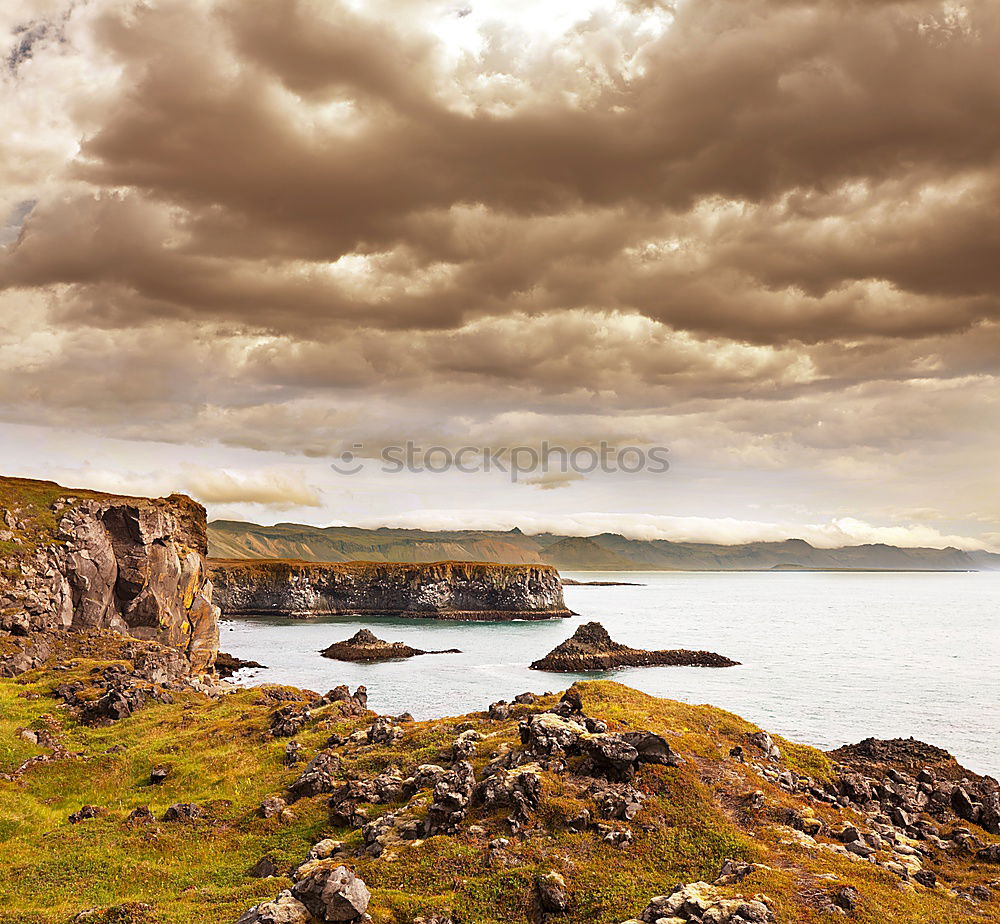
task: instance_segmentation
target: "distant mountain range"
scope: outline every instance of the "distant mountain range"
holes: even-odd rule
[[[334,527],[323,528],[296,524],[262,526],[250,523],[220,520],[209,524],[209,555],[214,558],[276,558],[331,562],[356,561],[395,562],[472,561],[506,563],[549,563],[564,571],[711,570],[945,570],[949,571],[1000,570],[1000,554],[951,548],[906,548],[876,544],[827,549],[817,548],[800,539],[727,545],[659,540],[634,540],[610,532],[584,538],[549,534],[527,535],[516,529],[507,532],[480,530],[456,531],[428,531],[413,529]]]

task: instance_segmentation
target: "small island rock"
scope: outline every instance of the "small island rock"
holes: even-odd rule
[[[722,667],[734,666],[739,663],[713,652],[680,649],[649,651],[632,648],[613,641],[604,627],[598,622],[589,622],[580,626],[572,637],[559,645],[543,658],[531,663],[531,669],[552,671],[575,672],[605,670],[622,667],[655,666],[689,666]]]
[[[450,649],[439,651],[426,651],[409,646],[402,642],[387,642],[380,639],[367,629],[362,629],[349,639],[334,643],[322,652],[323,657],[350,662],[374,662],[407,658],[425,654],[460,653],[458,649]]]

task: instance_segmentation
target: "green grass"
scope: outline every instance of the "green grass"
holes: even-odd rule
[[[173,705],[156,705],[104,729],[82,727],[48,693],[57,682],[89,679],[97,663],[81,661],[72,671],[0,682],[0,772],[8,773],[41,750],[16,734],[23,727],[49,731],[75,756],[32,767],[15,782],[0,781],[0,924],[64,924],[79,910],[131,902],[153,906],[152,917],[132,911],[98,924],[224,924],[289,885],[290,879],[256,880],[247,871],[265,853],[285,871],[301,863],[313,842],[327,835],[359,845],[360,833],[330,827],[323,795],[294,804],[292,821],[258,818],[255,809],[267,795],[280,794],[300,770],[282,765],[285,740],[264,739],[273,705],[254,689],[213,701],[181,694]],[[809,903],[809,890],[832,888],[819,874],[832,873],[862,890],[861,922],[987,921],[997,902],[974,907],[939,892],[901,893],[894,877],[876,868],[783,844],[770,816],[747,820],[728,807],[745,791],[763,788],[775,813],[794,800],[725,755],[756,727],[723,710],[659,700],[611,682],[579,684],[587,710],[615,727],[647,728],[665,734],[686,760],[681,768],[646,767],[635,782],[648,796],[632,827],[636,842],[624,849],[606,844],[592,832],[570,833],[565,821],[593,803],[561,775],[544,774],[542,803],[525,838],[510,837],[502,813],[473,808],[465,825],[480,825],[485,833],[399,843],[378,858],[360,857],[351,861],[374,893],[370,911],[376,924],[407,924],[422,915],[455,913],[478,924],[525,921],[533,910],[535,876],[555,869],[570,883],[572,906],[565,924],[614,924],[638,913],[653,896],[669,891],[675,883],[714,878],[725,857],[742,858],[770,865],[737,889],[769,894],[785,922],[826,921]],[[350,775],[371,775],[393,764],[408,772],[421,762],[442,763],[458,731],[471,725],[488,735],[473,761],[478,773],[499,745],[517,741],[517,718],[499,724],[480,715],[412,724],[398,746],[341,750]],[[311,756],[334,730],[343,735],[367,726],[369,718],[344,719],[336,704],[315,711],[316,721],[296,737]],[[197,824],[126,825],[123,820],[137,806],[149,804],[158,819],[171,802],[197,802],[210,816]],[[780,741],[792,765],[816,775],[829,765],[820,752]],[[103,807],[102,817],[71,826],[66,819],[85,803]],[[511,838],[501,861],[487,863],[489,839],[500,836]],[[984,876],[965,865],[946,872],[959,883],[981,882]],[[148,783],[149,770],[158,763],[172,767],[168,781],[156,788]],[[372,807],[371,817],[397,807]]]

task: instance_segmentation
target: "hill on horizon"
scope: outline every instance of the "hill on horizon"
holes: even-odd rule
[[[587,537],[546,534],[529,535],[516,528],[509,531],[481,530],[440,531],[400,528],[320,527],[288,523],[265,526],[247,522],[218,520],[209,524],[209,553],[211,558],[273,558],[332,562],[355,561],[396,562],[474,561],[502,563],[540,563],[571,571],[652,570],[742,571],[749,570],[943,570],[947,571],[1000,570],[1000,554],[956,549],[906,548],[881,544],[818,548],[801,539],[728,545],[706,543],[632,539],[609,532]]]

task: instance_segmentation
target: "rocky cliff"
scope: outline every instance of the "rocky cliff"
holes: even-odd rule
[[[269,560],[211,561],[211,574],[216,590],[216,599],[225,615],[283,614],[299,617],[339,614],[379,615],[464,620],[544,619],[571,615],[564,602],[560,578],[554,567],[542,565],[504,565],[464,562],[441,562],[426,564],[405,564],[362,562],[333,563]]]
[[[159,643],[182,652],[194,673],[210,669],[218,647],[218,608],[214,606],[206,565],[207,543],[205,509],[186,496],[176,495],[163,499],[147,499],[68,490],[53,483],[0,477],[0,629],[19,635],[66,629],[103,629]]]

